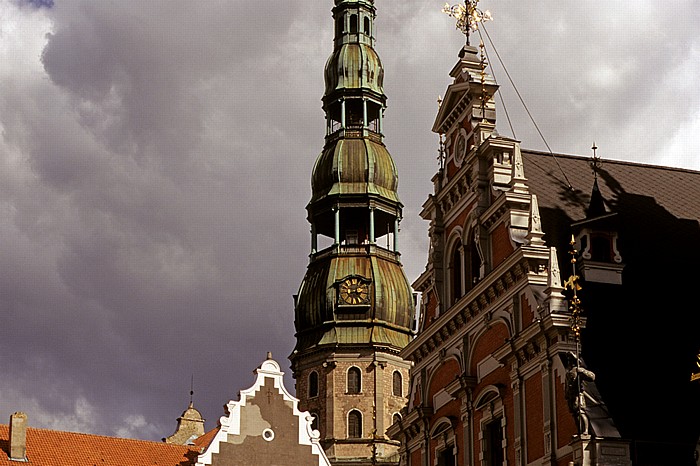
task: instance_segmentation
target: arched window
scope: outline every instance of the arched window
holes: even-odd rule
[[[359,394],[361,391],[361,372],[359,368],[355,367],[351,367],[348,371],[347,376],[347,393],[352,394]]]
[[[350,33],[357,33],[358,31],[358,18],[356,14],[352,14],[350,17]]]
[[[462,263],[461,242],[458,242],[455,246],[451,258],[451,279],[452,303],[458,302],[462,295],[462,274],[463,276]]]
[[[370,19],[367,17],[365,17],[364,20],[364,34],[369,35],[371,35],[370,30]]]
[[[343,18],[342,16],[338,18],[336,22],[336,35],[338,36],[342,34],[344,30],[344,16]]]
[[[308,396],[311,398],[318,396],[319,392],[319,380],[317,371],[313,371],[309,374],[308,383]]]
[[[348,438],[362,438],[362,415],[360,411],[356,410],[351,410],[348,415]]]
[[[311,426],[311,428],[315,430],[319,430],[319,422],[320,424],[319,415],[316,413],[311,413],[312,418],[313,418]]]
[[[392,386],[393,388],[393,395],[396,396],[403,396],[402,377],[401,373],[398,371],[394,371],[393,374]]]
[[[392,417],[392,423],[396,424],[397,423],[401,421],[401,415],[398,413],[394,413]]]

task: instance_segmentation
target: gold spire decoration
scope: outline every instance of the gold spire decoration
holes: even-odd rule
[[[581,302],[576,292],[582,289],[578,281],[580,277],[576,273],[576,256],[578,252],[575,247],[576,242],[572,234],[570,243],[571,247],[570,253],[571,257],[571,262],[573,270],[572,274],[564,284],[565,288],[571,290],[573,294],[570,300],[569,309],[571,312],[571,322],[570,327],[577,343],[577,358],[579,355],[580,330],[581,332],[582,319],[581,315],[583,311],[581,307]]]
[[[456,28],[466,35],[467,45],[469,45],[470,32],[474,32],[478,30],[479,23],[492,20],[491,14],[488,10],[482,11],[477,7],[479,0],[465,0],[464,4],[460,4],[451,5],[447,2],[441,11],[451,17],[456,19]]]

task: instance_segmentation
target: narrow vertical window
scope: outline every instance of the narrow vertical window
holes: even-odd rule
[[[358,18],[356,14],[352,14],[350,17],[350,33],[357,33],[358,31]]]
[[[489,423],[485,426],[485,435],[487,466],[503,466],[504,462],[504,454],[502,445],[503,435],[503,430],[500,417]]]
[[[462,295],[462,261],[460,249],[461,249],[461,245],[459,242],[455,247],[452,256],[451,260],[452,264],[452,278],[451,282],[452,288],[452,297],[453,295],[452,303],[457,302]]]
[[[311,413],[312,419],[313,417],[311,427],[314,430],[319,430],[319,415],[316,413]]]
[[[311,398],[318,396],[319,392],[319,380],[317,371],[313,371],[309,374],[308,385],[308,396]]]
[[[361,372],[359,368],[355,367],[351,367],[348,371],[347,376],[347,393],[352,394],[359,394],[361,391]]]
[[[400,372],[398,371],[394,371],[393,376],[392,384],[393,388],[393,395],[396,396],[403,396],[402,377]]]
[[[367,35],[371,35],[370,30],[370,19],[367,17],[365,17],[364,20],[364,34]]]
[[[356,410],[352,410],[348,415],[348,438],[362,438],[362,414]]]

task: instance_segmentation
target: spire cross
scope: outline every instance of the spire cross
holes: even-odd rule
[[[477,6],[479,0],[465,0],[463,4],[459,4],[451,5],[447,2],[443,7],[442,12],[456,19],[456,28],[466,35],[466,44],[470,46],[470,32],[478,30],[479,23],[492,20],[491,14],[488,10],[484,11],[480,10]]]

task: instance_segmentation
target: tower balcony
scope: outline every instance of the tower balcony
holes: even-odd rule
[[[333,245],[322,250],[311,254],[311,261],[317,261],[333,257],[344,256],[374,256],[400,263],[400,253],[381,246],[375,243],[365,243],[363,244],[339,244]]]

